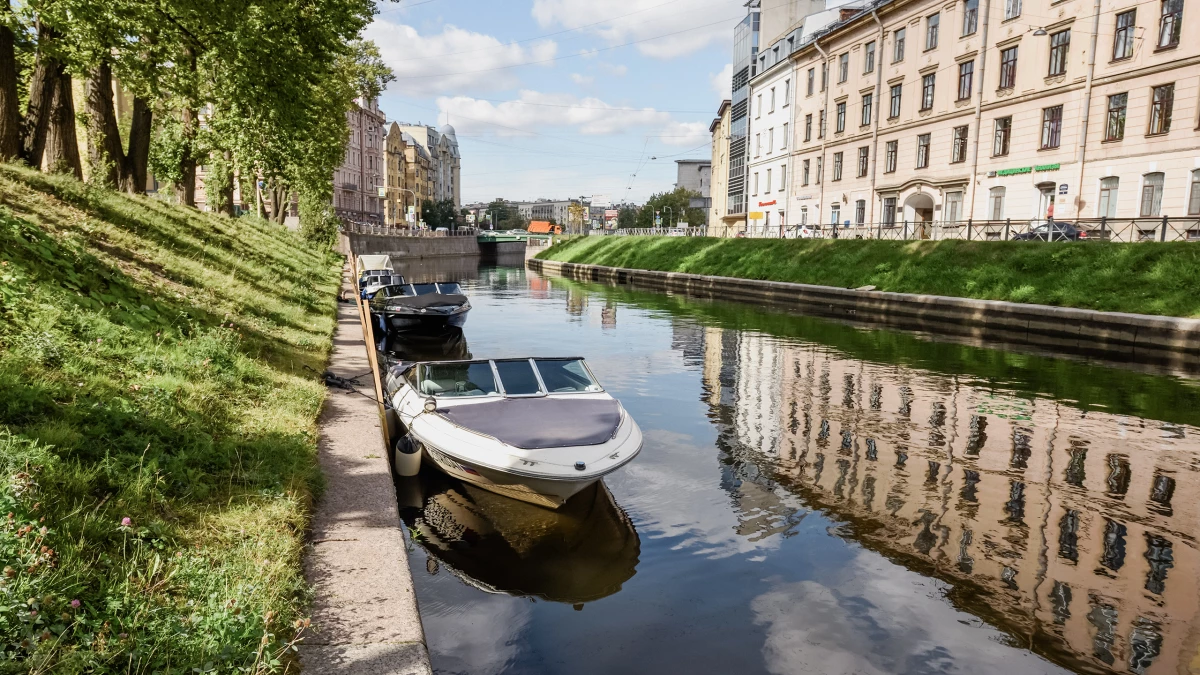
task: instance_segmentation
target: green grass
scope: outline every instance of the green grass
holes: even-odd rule
[[[879,290],[1041,304],[1101,310],[1200,318],[1200,245],[1185,242],[1120,244],[1100,242],[1072,243],[933,241],[727,239],[667,237],[583,237],[550,247],[537,257],[552,260],[628,268],[814,284],[851,288],[872,285]]]
[[[300,563],[310,504],[320,485],[315,422],[325,390],[305,366],[321,371],[330,350],[340,266],[332,255],[315,251],[290,233],[255,218],[226,219],[88,187],[70,179],[0,164],[0,568],[0,672],[115,673],[267,672],[285,669],[308,600]]]

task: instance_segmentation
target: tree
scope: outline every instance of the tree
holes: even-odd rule
[[[497,199],[490,203],[488,207],[487,212],[491,219],[494,229],[522,229],[527,228],[529,221],[520,214],[519,210],[510,203],[501,199]]]
[[[452,231],[457,228],[458,216],[455,211],[453,200],[447,199],[436,202],[427,199],[422,202],[422,218],[429,229],[446,228]]]
[[[693,208],[689,206],[690,199],[702,197],[699,193],[679,186],[674,191],[653,194],[637,215],[637,227],[642,228],[654,227],[654,219],[657,211],[660,216],[664,227],[674,227],[677,222],[684,221],[690,226],[700,226],[706,223],[706,210],[701,208]]]
[[[623,205],[618,209],[617,227],[622,229],[629,228],[633,228],[637,227],[637,217],[640,209],[627,205]]]

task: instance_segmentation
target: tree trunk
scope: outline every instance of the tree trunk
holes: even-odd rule
[[[135,95],[133,101],[131,126],[129,134],[129,149],[122,166],[121,177],[121,189],[128,194],[145,194],[148,176],[148,158],[150,146],[152,125],[152,110],[144,98]]]
[[[223,152],[224,161],[219,165],[222,171],[226,172],[220,192],[220,201],[219,212],[231,217],[234,215],[234,207],[233,203],[234,191],[234,185],[232,159],[232,153],[227,150]]]
[[[195,208],[196,168],[197,166],[196,159],[190,155],[192,149],[190,143],[185,152],[190,154],[185,155],[181,162],[181,169],[182,179],[180,184],[176,185],[176,197],[180,204]]]
[[[39,22],[38,29],[38,53],[35,67],[30,83],[29,100],[21,131],[21,159],[33,167],[40,167],[49,129],[50,115],[55,88],[64,71],[63,65],[53,58],[46,56],[45,48],[56,36],[55,31]]]
[[[113,102],[111,67],[106,61],[103,61],[93,69],[87,81],[86,94],[86,109],[88,117],[88,141],[89,159],[93,172],[104,171],[103,182],[108,185],[118,186],[125,159],[114,109]]]
[[[19,156],[21,147],[21,138],[20,133],[21,125],[19,105],[17,74],[17,64],[15,56],[15,35],[5,22],[11,12],[11,0],[5,0],[0,8],[0,161],[7,161]]]
[[[195,208],[196,170],[195,137],[198,114],[192,103],[194,91],[189,87],[185,96],[185,101],[181,114],[182,138],[184,146],[180,161],[181,184],[176,185],[176,195],[178,203]],[[184,51],[188,72],[191,76],[188,81],[190,85],[194,85],[194,80],[197,69],[197,58],[193,46],[185,46]]]
[[[50,114],[50,121],[44,155],[44,170],[56,173],[71,173],[78,179],[82,180],[83,176],[78,144],[72,86],[72,78],[65,71],[58,80],[53,96]]]

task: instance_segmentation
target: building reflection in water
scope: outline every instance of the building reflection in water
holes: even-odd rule
[[[788,492],[845,524],[837,531],[908,567],[952,583],[950,599],[1048,658],[1077,671],[1155,673],[1185,672],[1197,654],[1198,607],[1197,500],[1177,498],[1199,487],[1195,472],[1200,463],[1200,429],[1076,408],[1061,401],[1024,397],[978,382],[896,365],[859,361],[818,345],[783,341],[767,335],[696,326],[677,318],[672,346],[702,363],[703,398],[718,426],[724,485],[739,503],[742,534],[753,539],[786,532],[803,518],[804,508],[778,495]]]

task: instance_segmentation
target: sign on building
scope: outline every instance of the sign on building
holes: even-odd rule
[[[377,196],[382,198],[386,196],[386,186],[377,186]]]

